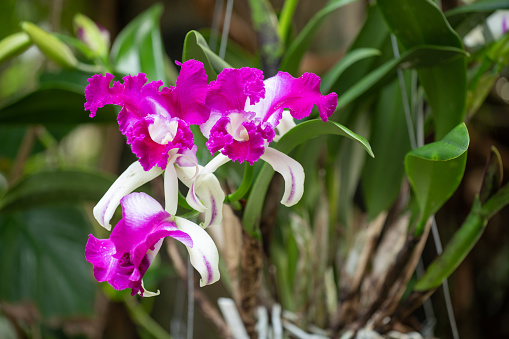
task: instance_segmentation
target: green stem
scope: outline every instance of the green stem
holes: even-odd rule
[[[285,44],[288,37],[288,33],[291,25],[293,15],[296,7],[298,3],[298,0],[286,0],[284,3],[279,19],[278,31],[280,37]]]
[[[467,218],[459,230],[454,235],[441,255],[434,260],[425,273],[417,283],[414,288],[415,291],[427,291],[433,289],[438,288],[442,283],[459,265],[477,242],[484,230],[488,219],[482,215],[481,204],[477,196],[471,211]]]
[[[131,317],[136,324],[144,328],[148,332],[155,338],[160,339],[172,339],[171,335],[166,332],[143,308],[136,300],[135,298],[129,296],[124,299],[124,303],[129,311]]]
[[[246,164],[243,179],[241,184],[237,190],[233,193],[227,196],[225,199],[226,202],[233,203],[239,200],[244,197],[247,192],[248,192],[251,186],[252,181],[254,172],[254,166],[251,166],[250,164],[246,162]]]
[[[186,199],[180,191],[178,191],[178,205],[186,209],[193,210],[193,208],[188,204]]]

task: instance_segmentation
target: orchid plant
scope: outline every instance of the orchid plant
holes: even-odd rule
[[[123,77],[123,83],[115,82],[110,86],[113,74],[93,75],[85,91],[86,100],[85,107],[93,118],[98,109],[110,103],[123,107],[117,117],[120,130],[138,158],[113,184],[94,209],[94,216],[101,225],[110,230],[110,221],[117,206],[121,203],[124,217],[115,228],[110,239],[99,240],[91,235],[85,253],[87,260],[94,265],[94,275],[98,281],[107,281],[116,289],[132,288],[132,295],[138,293],[143,296],[156,295],[142,288],[142,278],[165,237],[169,235],[185,244],[190,254],[192,264],[200,272],[202,286],[216,282],[219,278],[218,251],[209,235],[203,229],[221,223],[224,194],[217,179],[213,174],[215,169],[229,160],[253,164],[261,158],[269,163],[285,179],[285,190],[281,203],[291,207],[301,199],[304,189],[304,170],[300,164],[285,154],[267,146],[273,140],[285,109],[290,110],[285,119],[291,121],[309,116],[314,105],[318,106],[320,116],[324,122],[333,114],[337,103],[336,93],[325,95],[320,94],[320,78],[309,72],[296,79],[284,71],[264,81],[262,71],[253,68],[225,69],[208,85],[204,65],[196,59],[177,64],[182,67],[174,87],[159,89],[163,84],[160,80],[147,83],[146,74]],[[191,207],[205,215],[201,226],[176,216],[179,190],[177,178],[181,179],[189,188],[186,200]],[[147,196],[130,192],[164,172],[165,210]],[[208,140],[206,145],[211,154],[221,151],[219,155],[202,168],[195,157],[197,149],[189,125],[198,125]]]
[[[11,35],[0,33],[0,149],[17,144],[15,152],[0,152],[0,321],[5,314],[19,332],[36,338],[40,331],[75,328],[72,320],[94,312],[94,301],[121,302],[144,336],[168,338],[169,334],[155,319],[171,319],[171,337],[180,338],[184,312],[178,310],[183,292],[182,282],[187,282],[187,338],[192,336],[195,303],[222,338],[269,337],[263,333],[301,337],[374,337],[402,327],[404,319],[441,287],[448,304],[448,279],[475,245],[492,216],[509,203],[509,185],[502,185],[502,158],[507,152],[492,148],[484,172],[475,167],[470,157],[485,158],[477,144],[486,126],[478,128],[477,112],[493,104],[485,99],[499,92],[497,110],[507,109],[509,49],[505,1],[489,0],[444,11],[431,0],[377,0],[365,8],[365,20],[335,65],[324,67],[327,62],[315,62],[316,72],[303,60],[322,24],[335,15],[345,15],[352,0],[331,0],[313,16],[299,33],[293,26],[298,1],[286,0],[280,11],[275,11],[268,0],[249,1],[252,35],[259,37],[255,54],[227,39],[230,14],[224,15],[225,31],[217,53],[217,29],[187,32],[181,56],[168,58],[161,40],[160,21],[164,6],[155,5],[138,15],[113,39],[104,27],[82,14],[75,14],[72,34],[51,33],[21,15]],[[106,315],[96,313],[86,335],[99,338]],[[452,235],[438,254],[426,244],[431,235],[440,250],[439,230]],[[466,191],[463,220],[445,201],[456,201]],[[178,295],[173,307],[159,307],[171,293]],[[326,42],[340,42],[345,32],[333,25],[335,37]],[[454,315],[440,313],[437,320],[448,319],[454,333]],[[11,304],[35,316],[31,319],[20,317]],[[217,295],[231,299],[218,299],[219,309],[210,301]],[[471,182],[482,182],[481,188],[473,191]],[[218,6],[215,18],[223,17]],[[334,18],[335,24],[350,21]],[[26,124],[22,131],[12,127]]]

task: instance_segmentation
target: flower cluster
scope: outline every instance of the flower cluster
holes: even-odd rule
[[[174,87],[162,87],[162,81],[147,82],[145,74],[124,77],[122,82],[112,82],[113,75],[93,75],[85,91],[86,100],[85,107],[93,118],[98,109],[110,103],[122,107],[118,117],[119,127],[138,159],[119,177],[94,208],[94,216],[102,226],[110,230],[110,221],[117,207],[122,206],[123,217],[113,230],[109,239],[98,239],[90,235],[85,254],[88,261],[94,265],[94,275],[98,281],[107,281],[116,289],[132,288],[132,295],[138,293],[144,296],[155,295],[143,288],[142,278],[166,236],[176,238],[188,248],[192,265],[200,272],[202,286],[219,280],[217,249],[205,228],[222,222],[222,207],[225,196],[213,171],[229,160],[252,164],[261,159],[270,164],[285,179],[285,191],[281,202],[288,206],[296,204],[303,195],[304,173],[301,165],[287,155],[268,146],[295,125],[293,119],[301,119],[310,115],[314,104],[318,107],[320,118],[326,122],[336,108],[337,96],[334,92],[324,96],[320,92],[320,77],[307,73],[296,79],[284,71],[264,81],[262,71],[252,68],[224,69],[213,82],[208,83],[203,64],[195,59],[178,64],[182,67]],[[186,200],[190,206],[203,214],[203,223],[199,225],[176,216],[178,201],[178,179],[189,188]],[[130,193],[138,187],[164,173],[165,209],[145,193]],[[211,154],[220,153],[204,166],[198,164],[193,134],[189,125],[197,125],[208,140],[206,145]]]

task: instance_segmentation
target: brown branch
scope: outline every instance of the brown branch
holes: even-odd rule
[[[238,307],[247,332],[250,338],[256,338],[257,334],[255,330],[255,312],[257,304],[257,298],[261,283],[262,255],[262,245],[259,240],[251,236],[243,230],[243,243],[241,255],[241,264],[240,291],[240,304],[236,306]]]
[[[233,338],[229,328],[219,312],[213,305],[204,293],[199,288],[195,283],[194,294],[195,302],[198,306],[205,317],[211,321],[217,328],[221,337],[224,338]],[[174,268],[179,276],[183,281],[187,281],[187,269],[185,264],[178,251],[175,241],[171,239],[167,239],[166,243],[167,245],[167,251],[174,264]]]

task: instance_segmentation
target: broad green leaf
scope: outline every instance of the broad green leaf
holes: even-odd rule
[[[0,108],[0,123],[5,124],[67,124],[115,122],[117,114],[111,105],[106,106],[95,118],[91,119],[84,110],[85,97],[83,92],[77,92],[73,90],[60,88],[50,88],[42,87],[37,90],[26,95],[19,99]]]
[[[469,33],[473,28],[479,24],[494,11],[500,9],[509,9],[509,2],[506,0],[493,0],[489,1],[480,1],[457,7],[446,12],[445,14],[449,23],[455,30],[462,37]]]
[[[16,210],[37,207],[44,205],[58,203],[68,203],[86,201],[99,201],[114,181],[114,178],[110,178],[98,173],[89,172],[74,170],[67,170],[65,171],[52,171],[37,173],[25,178],[9,189],[5,196],[0,201],[0,211]]]
[[[352,65],[357,62],[366,58],[374,56],[380,55],[380,51],[376,49],[372,48],[358,48],[360,49],[353,50],[349,52],[336,63],[332,69],[328,71],[326,75],[323,78],[322,76],[321,89],[323,93],[328,93],[333,85],[342,74],[347,69]]]
[[[467,151],[469,143],[469,138],[467,129],[464,123],[461,123],[444,137],[442,140],[429,144],[413,150],[406,155],[405,160],[405,170],[415,194],[419,207],[421,215],[415,232],[417,237],[422,233],[426,220],[442,206],[456,190],[462,179],[466,163]]]
[[[366,159],[362,177],[362,189],[367,211],[371,221],[381,212],[389,208],[397,197],[399,193],[404,173],[404,166],[402,166],[406,154],[411,148],[404,112],[399,82],[397,80],[386,86],[381,92],[372,119],[372,133],[370,139],[376,158],[372,159]]]
[[[163,8],[162,4],[155,4],[139,15],[133,20],[119,33],[112,46],[110,54],[111,59],[116,71],[125,74],[146,73],[148,80],[162,80],[166,83],[165,74],[165,52],[160,33],[159,23]]]
[[[285,71],[293,75],[297,75],[298,70],[301,60],[312,41],[321,24],[325,21],[324,19],[331,13],[339,8],[357,0],[331,0],[326,6],[313,16],[289,47],[284,56],[280,66],[280,71]]]
[[[509,204],[509,184],[502,188],[482,206],[478,196],[475,200],[469,215],[460,228],[454,235],[445,248],[442,254],[434,260],[428,268],[426,272],[419,280],[414,288],[417,291],[426,291],[434,289],[440,286],[445,279],[451,275],[454,270],[458,267],[477,242],[483,233],[489,219],[495,215],[501,209]]]
[[[345,92],[339,96],[337,109],[342,108],[376,86],[382,85],[393,79],[398,68],[425,68],[435,64],[446,63],[457,58],[460,58],[465,55],[465,51],[454,47],[426,46],[425,45],[413,48],[401,54],[399,58],[392,59],[371,72],[364,77]]]
[[[291,151],[298,145],[309,139],[322,135],[333,134],[347,137],[360,143],[367,152],[372,156],[374,155],[369,144],[365,138],[356,134],[347,128],[337,123],[330,121],[326,122],[316,119],[300,123],[285,134],[281,138],[273,147],[287,154]],[[258,236],[257,229],[263,206],[264,198],[273,175],[274,171],[269,164],[264,164],[253,185],[247,201],[243,217],[243,226],[252,236]]]
[[[263,72],[266,78],[271,77],[277,74],[284,48],[282,40],[279,34],[277,18],[273,8],[269,0],[249,0],[249,3],[251,11],[251,19],[253,23],[253,27],[257,35],[261,62]]]
[[[46,320],[56,316],[75,316],[92,314],[95,291],[95,285],[92,281],[92,267],[85,261],[84,252],[89,231],[86,219],[80,210],[70,205],[58,207],[31,209],[9,214],[0,214],[0,273],[0,299],[10,302],[34,302],[42,315]]]
[[[231,66],[223,60],[210,49],[205,39],[199,32],[192,30],[185,37],[182,60],[185,61],[192,59],[200,61],[204,64],[205,70],[208,76],[208,81],[212,81],[216,79],[218,72],[219,74],[223,68],[231,68]]]
[[[431,0],[378,0],[379,7],[389,27],[405,48],[409,49],[424,45],[436,45],[454,48],[463,49],[461,40],[448,23],[440,9]],[[435,138],[438,140],[442,138],[453,128],[463,121],[465,113],[466,89],[466,58],[462,57],[444,64],[418,71],[418,77],[427,95],[428,101],[432,109],[433,118],[435,123]]]

